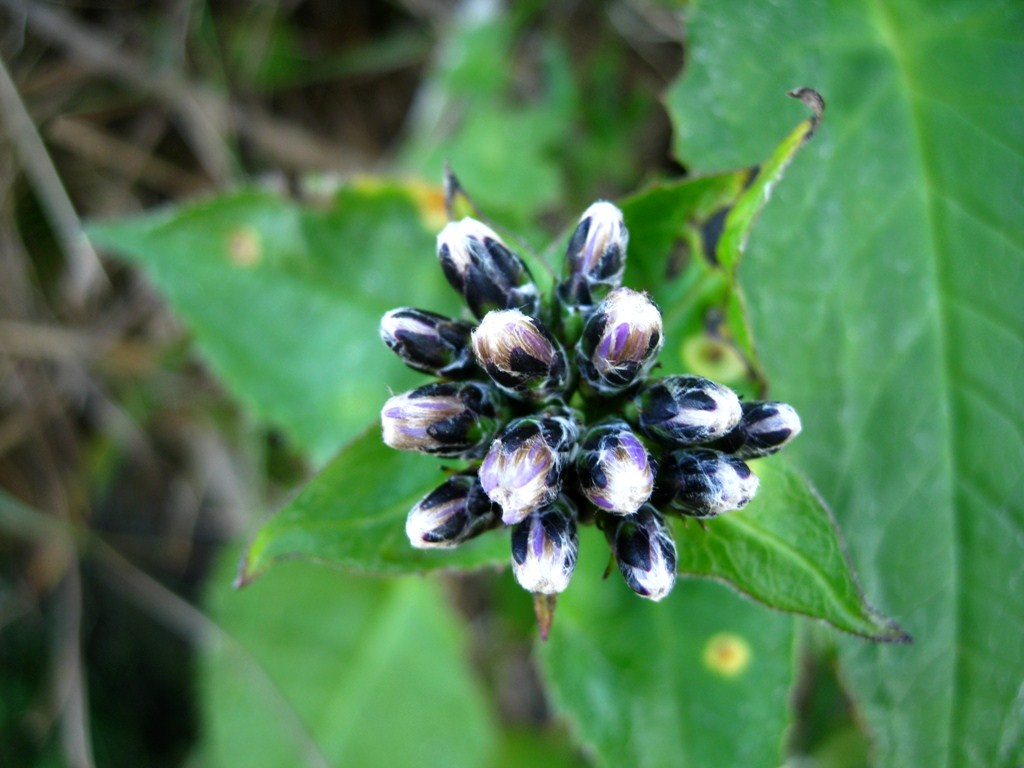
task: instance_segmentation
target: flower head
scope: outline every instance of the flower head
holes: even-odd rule
[[[673,537],[661,514],[651,504],[644,504],[637,513],[625,517],[609,518],[604,529],[616,561],[627,585],[640,596],[655,601],[663,599],[675,585],[677,553]]]
[[[802,426],[799,416],[793,407],[785,403],[777,402],[755,401],[743,403],[741,420],[734,429],[718,441],[711,444],[714,448],[732,453],[739,458],[756,458],[770,455],[777,452],[801,432]]]
[[[551,296],[543,298],[524,262],[487,226],[470,218],[448,224],[437,237],[437,252],[443,272],[479,321],[474,324],[419,309],[400,308],[384,315],[380,337],[408,366],[446,379],[388,399],[381,413],[384,442],[395,448],[472,461],[417,503],[407,516],[406,532],[414,548],[448,548],[503,524],[511,530],[512,570],[518,583],[534,594],[543,637],[551,621],[555,595],[567,588],[578,558],[578,524],[598,524],[629,588],[644,598],[661,601],[675,584],[677,553],[666,513],[709,519],[748,504],[760,482],[742,459],[775,452],[800,432],[800,419],[790,406],[774,402],[742,403],[732,389],[695,375],[676,375],[647,380],[665,340],[661,313],[648,294],[621,286],[629,237],[621,210],[600,200],[585,211],[567,247],[562,275]]]
[[[638,393],[636,403],[639,413],[639,426],[645,434],[671,445],[694,445],[711,441],[726,434],[739,424],[742,412],[739,399],[731,389],[699,376],[671,376],[650,383]]]
[[[497,428],[503,407],[500,395],[490,386],[477,382],[429,384],[389,399],[382,408],[381,417],[384,443],[399,450],[415,451],[446,457],[474,457],[482,454]]]
[[[539,417],[524,417],[511,421],[493,442],[479,470],[480,478],[485,492],[502,510],[502,519],[505,524],[517,523],[535,510],[552,502],[560,494],[564,472],[574,453],[578,429],[570,417],[555,415],[543,415]]]
[[[580,491],[594,506],[603,511],[619,515],[629,515],[637,511],[649,498],[653,490],[654,472],[648,452],[641,441],[622,419],[592,427],[584,436],[576,464],[577,474]]]
[[[566,279],[558,288],[559,295],[571,305],[588,307],[597,303],[611,290],[621,286],[624,271],[628,241],[628,232],[625,226],[622,213],[617,207],[607,201],[597,201],[584,212],[569,242],[566,253]]]
[[[449,282],[463,297],[474,314],[480,319],[490,310],[516,308],[532,315],[538,313],[540,301],[539,293],[530,273],[523,261],[509,249],[495,232],[481,222],[468,217],[456,222],[450,222],[437,237],[437,250],[442,269]]]
[[[712,449],[701,448],[675,451],[667,455],[659,468],[658,481],[658,496],[675,509],[686,515],[701,518],[710,518],[731,510],[741,509],[753,498],[759,485],[759,479],[741,459]]]
[[[513,572],[517,581],[525,589],[536,594],[555,594],[566,590],[575,568],[578,555],[578,538],[575,507],[567,498],[561,497],[549,506],[533,511],[513,528],[511,540]]]
[[[450,379],[469,378],[477,372],[475,361],[471,352],[470,341],[473,325],[425,310],[405,307],[386,312],[380,323],[380,334],[382,341],[410,367],[416,370]]]
[[[472,474],[460,474],[452,477],[416,504],[407,517],[406,532],[412,546],[423,549],[434,548],[451,548],[495,526],[500,520],[498,510],[483,491],[478,478]]]
[[[476,359],[495,384],[507,394],[518,399],[545,400],[562,393],[568,380],[568,365],[566,355],[561,346],[538,320],[514,310],[490,311],[472,333],[472,346]]]
[[[622,287],[613,291],[598,305],[585,324],[576,352],[581,377],[598,393],[607,396],[614,395],[631,386],[648,372],[663,344],[662,320],[660,312],[646,294]]]

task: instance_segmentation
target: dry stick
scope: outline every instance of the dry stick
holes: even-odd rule
[[[94,764],[90,731],[90,719],[82,647],[82,596],[79,555],[67,539],[39,538],[47,546],[57,546],[65,556],[63,577],[57,592],[57,608],[52,639],[54,664],[52,686],[58,721],[59,736],[65,763],[72,768],[92,768]],[[37,512],[38,517],[53,526],[70,526],[71,506],[67,487],[60,480],[59,463],[53,441],[60,440],[67,425],[60,417],[52,421],[58,426],[45,431],[37,416],[35,426],[43,456],[42,465],[54,468],[47,476],[50,481],[43,492],[55,513],[52,518]],[[25,400],[29,384],[19,372],[11,373],[4,371],[5,377]],[[51,400],[49,384],[44,380],[39,387],[33,387],[32,396],[45,403]],[[0,490],[0,520],[5,521],[9,516],[6,502],[9,497]]]
[[[62,750],[70,768],[90,768],[94,765],[89,727],[86,684],[82,661],[81,645],[82,593],[78,558],[72,551],[66,572],[59,589],[59,611],[54,640],[56,661],[55,680],[55,697],[60,710],[60,735]]]
[[[119,50],[120,46],[102,33],[80,24],[67,14],[41,5],[20,0],[0,0],[0,5],[23,18],[36,33],[67,48],[84,65],[129,84],[143,93],[151,94],[174,110],[201,163],[217,182],[226,181],[231,164],[229,152],[220,137],[223,128],[228,125],[247,137],[276,163],[296,170],[321,169],[350,173],[363,170],[358,161],[338,149],[336,145],[287,122],[232,102],[204,87],[171,72],[153,72],[143,63]]]
[[[154,94],[174,106],[184,131],[203,167],[218,184],[226,183],[230,179],[232,163],[229,150],[223,142],[221,127],[226,123],[223,110],[216,109],[216,105],[200,99],[193,89],[170,73],[164,72],[151,72],[147,66],[118,51],[120,43],[97,31],[90,31],[66,13],[22,0],[0,0],[0,4],[27,22],[34,31],[68,48],[81,63],[114,76],[145,92]]]
[[[0,118],[4,123],[21,161],[22,166],[31,181],[48,216],[68,261],[67,290],[72,301],[80,305],[99,286],[110,286],[99,258],[85,236],[82,225],[49,155],[1,58],[0,59]]]
[[[207,184],[206,179],[183,170],[140,149],[133,144],[120,140],[82,120],[65,117],[57,117],[46,131],[52,141],[76,153],[100,167],[105,166],[125,177],[136,176],[149,186],[173,195],[189,195],[203,189]]]
[[[110,585],[138,607],[198,648],[208,647],[219,641],[232,649],[249,665],[256,682],[267,696],[267,703],[277,708],[282,724],[289,729],[304,752],[307,764],[313,768],[329,768],[329,762],[305,724],[259,660],[237,639],[199,609],[166,587],[130,561],[89,529],[64,522],[36,510],[0,489],[0,529],[6,534],[28,541],[61,541],[73,552],[81,550],[84,556],[91,556],[102,566]]]

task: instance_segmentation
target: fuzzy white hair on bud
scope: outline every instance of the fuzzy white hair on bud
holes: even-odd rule
[[[521,354],[525,354],[542,363],[550,365],[557,353],[556,349],[538,328],[537,321],[515,309],[488,312],[472,333],[472,344],[474,353],[481,365],[493,365],[504,371],[514,371],[514,356],[517,351]]]
[[[606,532],[621,573],[628,586],[640,596],[653,601],[659,601],[669,594],[675,584],[677,560],[676,547],[669,528],[655,508],[645,504],[636,514],[609,524]]]
[[[383,406],[381,413],[383,440],[388,446],[398,450],[432,452],[436,442],[429,430],[432,426],[451,418],[457,417],[465,412],[465,406],[456,395],[427,397],[419,396],[415,390],[391,397]]]
[[[634,513],[648,500],[653,490],[654,474],[646,448],[623,421],[607,426],[598,426],[585,436],[577,463],[577,472],[581,492],[600,510],[617,515],[629,515]]]
[[[578,429],[569,418],[550,416],[539,419],[528,417],[511,421],[492,443],[479,470],[480,480],[486,495],[502,509],[502,521],[507,525],[517,524],[533,511],[552,502],[560,493],[564,468],[572,459],[575,452]]]
[[[659,472],[659,483],[665,493],[670,494],[670,504],[684,514],[697,517],[711,518],[728,511],[741,509],[754,498],[759,487],[759,479],[741,459],[710,449],[677,450],[665,458]]]
[[[660,311],[645,293],[626,288],[620,288],[613,291],[601,302],[594,316],[603,320],[603,334],[591,357],[594,366],[602,376],[606,376],[628,364],[643,364],[644,368],[634,375],[641,375],[652,363],[663,346],[662,319]]]
[[[504,245],[500,237],[487,225],[469,216],[461,220],[448,223],[437,236],[437,248],[440,253],[445,246],[454,265],[458,271],[463,272],[473,263],[472,251],[475,242],[482,246],[488,239]]]
[[[712,441],[728,433],[741,422],[742,408],[738,395],[729,388],[698,376],[671,376],[650,384],[639,393],[636,401],[641,429],[650,436],[675,444],[688,445]]]
[[[569,501],[563,498],[550,507],[532,512],[512,530],[512,569],[517,582],[525,589],[535,594],[558,594],[566,589],[574,572],[578,555],[578,536],[575,518],[575,510]]]
[[[471,343],[475,357],[496,385],[508,394],[519,399],[541,400],[560,393],[566,383],[568,372],[568,362],[564,351],[539,321],[515,309],[489,311],[472,334]]]
[[[628,241],[628,234],[621,210],[612,203],[605,201],[596,201],[580,217],[580,223],[590,221],[586,239],[583,248],[583,252],[579,254],[580,264],[579,272],[589,274],[597,268],[603,256],[611,246],[617,246],[621,254],[620,258],[624,257]]]

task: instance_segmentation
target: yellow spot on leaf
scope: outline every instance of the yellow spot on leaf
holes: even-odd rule
[[[749,644],[740,636],[731,633],[723,632],[712,636],[705,645],[703,655],[703,662],[710,670],[724,677],[730,678],[738,676],[749,666],[751,659],[751,650]]]
[[[249,228],[242,227],[234,230],[230,233],[228,240],[228,255],[230,260],[234,265],[246,268],[254,266],[259,263],[262,255],[262,243],[259,233]]]

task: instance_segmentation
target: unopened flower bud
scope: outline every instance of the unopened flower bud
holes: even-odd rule
[[[444,273],[450,283],[464,298],[470,308],[479,319],[493,309],[517,308],[529,314],[537,314],[540,306],[540,295],[528,269],[521,259],[509,249],[495,232],[482,223],[471,218],[465,218],[460,221],[449,223],[439,234],[437,240],[438,256]]]
[[[535,594],[556,594],[565,590],[575,569],[579,549],[576,521],[576,511],[571,501],[561,496],[553,504],[532,512],[513,528],[511,537],[512,551],[512,568],[516,579],[523,588]]]
[[[677,558],[675,543],[670,529],[659,512],[651,504],[644,504],[636,514],[623,517],[606,517],[605,534],[621,572],[628,586],[639,595],[654,601],[659,601],[671,591],[675,583]]]
[[[637,511],[649,498],[653,490],[654,474],[646,448],[625,422],[618,420],[608,424],[599,425],[591,429],[584,435],[576,464],[580,490],[598,509],[617,515],[629,515]]]
[[[475,382],[457,383],[433,383],[390,398],[382,409],[381,416],[384,442],[390,447],[400,450],[416,451],[446,457],[477,457],[483,454],[493,435],[503,414],[501,395],[490,386]]]
[[[412,308],[399,308],[387,312],[381,320],[380,335],[385,344],[393,351],[410,367],[416,370],[450,379],[458,379],[470,377],[478,370],[471,351],[470,336],[473,328],[471,324],[449,318],[429,311]]]
[[[560,492],[565,468],[572,460],[578,437],[578,428],[570,416],[542,415],[519,418],[511,421],[492,443],[479,470],[479,476],[485,492],[502,510],[502,520],[507,525],[518,523],[533,511],[553,502]]]
[[[451,548],[497,525],[499,521],[499,510],[488,498],[476,476],[460,474],[452,477],[420,501],[409,513],[406,524],[406,533],[413,547],[424,549],[435,548]]]
[[[737,427],[719,440],[709,446],[730,453],[741,459],[757,458],[770,455],[778,451],[801,432],[801,422],[799,416],[792,406],[779,402],[754,401],[742,403],[742,419]]]
[[[687,375],[667,377],[649,384],[640,391],[635,401],[639,414],[640,429],[646,434],[672,445],[692,445],[714,440],[726,434],[739,423],[742,411],[739,399],[732,390],[702,377]]]
[[[477,360],[499,388],[517,399],[541,400],[560,394],[567,384],[568,368],[566,355],[561,346],[538,320],[513,309],[487,313],[472,334],[472,347]]]
[[[565,271],[566,279],[558,288],[559,297],[567,304],[577,306],[590,306],[602,300],[608,292],[621,286],[625,264],[628,235],[621,211],[610,202],[598,201],[590,206],[584,213],[567,247]]]
[[[648,371],[653,364],[663,344],[662,321],[660,311],[644,293],[627,288],[618,288],[610,293],[595,309],[588,319],[576,348],[576,354],[581,377],[600,395],[614,395],[633,384]]]
[[[741,459],[710,449],[677,450],[665,457],[659,467],[657,496],[669,503],[671,507],[686,515],[701,518],[714,517],[724,512],[742,508],[754,497],[759,485],[759,479]]]

